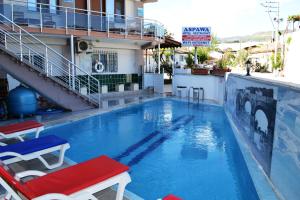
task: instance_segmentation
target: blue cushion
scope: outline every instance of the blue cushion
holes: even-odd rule
[[[66,140],[53,135],[48,135],[50,136],[41,137],[26,141],[8,145],[6,146],[0,146],[0,153],[8,152],[14,152],[22,155],[26,155],[32,153],[42,150],[46,149],[60,145],[68,143]],[[3,156],[5,157],[0,157],[1,160],[6,160],[11,158],[14,156]]]

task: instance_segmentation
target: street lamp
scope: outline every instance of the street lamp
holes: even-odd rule
[[[248,59],[245,64],[247,73],[246,76],[250,76],[250,71],[252,64],[250,60],[251,59]]]

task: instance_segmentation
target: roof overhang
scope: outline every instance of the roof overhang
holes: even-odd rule
[[[146,3],[151,3],[158,2],[158,0],[141,0],[141,2]]]
[[[167,36],[166,38],[165,36],[164,42],[160,43],[160,48],[179,48],[181,47],[181,43],[177,41],[172,38]],[[153,43],[149,43],[141,47],[144,49],[154,49],[158,48],[158,42],[151,42]]]

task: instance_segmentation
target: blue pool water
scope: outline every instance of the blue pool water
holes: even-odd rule
[[[72,148],[65,155],[76,162],[81,162],[105,154],[125,164],[130,166],[130,173],[132,180],[127,189],[146,199],[156,199],[171,193],[186,199],[225,200],[254,200],[258,197],[229,123],[222,107],[206,105],[189,104],[185,102],[167,99],[157,100],[126,108],[65,125],[48,129],[44,134],[55,134],[68,140]]]

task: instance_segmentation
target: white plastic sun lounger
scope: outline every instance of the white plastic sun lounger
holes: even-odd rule
[[[24,160],[26,161],[34,159],[39,159],[48,169],[52,169],[61,166],[63,162],[64,158],[65,151],[70,147],[69,143],[63,139],[53,135],[48,135],[50,136],[46,136],[29,140],[22,142],[11,144],[4,146],[0,146],[0,160],[5,164],[9,164],[17,162]],[[60,151],[58,162],[53,164],[49,164],[42,156],[43,155],[55,152],[56,151]]]
[[[69,167],[47,174],[37,171],[29,171],[18,173],[13,177],[6,166],[0,166],[0,184],[4,187],[7,192],[5,196],[6,200],[11,198],[18,200],[28,199],[33,200],[94,200],[98,199],[93,195],[96,193],[112,186],[118,184],[118,188],[116,198],[118,200],[123,200],[123,197],[126,185],[132,181],[128,173],[128,167],[106,156],[100,156],[100,157]],[[19,181],[28,176],[37,176],[36,178],[26,181]]]
[[[24,121],[26,122],[22,122],[8,125],[2,126],[0,128],[0,140],[1,138],[8,139],[17,138],[21,141],[25,141],[23,137],[27,134],[35,132],[35,138],[38,138],[40,133],[40,132],[44,130],[44,125],[35,121]],[[1,146],[7,145],[4,143],[0,143]]]

